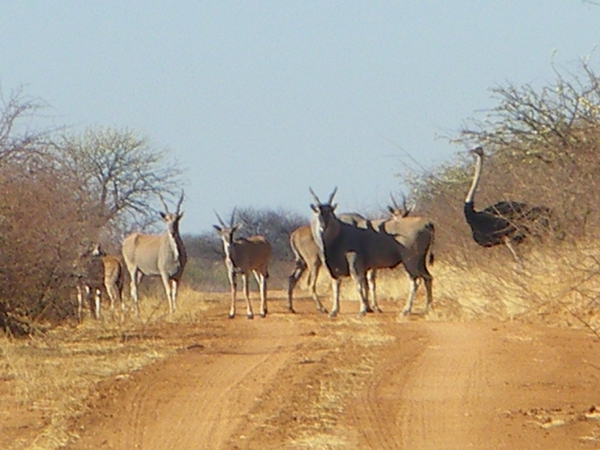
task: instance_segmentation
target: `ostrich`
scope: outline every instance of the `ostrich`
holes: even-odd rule
[[[485,247],[490,247],[503,244],[508,248],[517,263],[522,264],[522,260],[515,251],[513,244],[517,245],[524,241],[527,235],[536,234],[540,226],[548,229],[551,212],[549,208],[542,206],[531,207],[524,203],[512,201],[501,201],[480,211],[475,211],[473,200],[480,178],[484,157],[483,148],[479,146],[469,151],[476,157],[475,171],[471,186],[466,197],[464,205],[464,212],[465,218],[471,229],[473,238],[478,245]]]

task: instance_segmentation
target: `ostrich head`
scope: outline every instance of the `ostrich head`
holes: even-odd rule
[[[480,157],[483,157],[484,155],[483,149],[482,146],[478,146],[468,151]]]

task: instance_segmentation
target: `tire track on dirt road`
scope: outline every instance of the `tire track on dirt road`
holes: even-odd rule
[[[399,394],[401,400],[396,423],[400,433],[401,448],[436,449],[472,448],[483,448],[478,438],[479,418],[485,416],[486,410],[482,410],[480,400],[487,390],[487,381],[489,377],[488,359],[486,354],[491,341],[486,328],[453,323],[422,324],[428,334],[429,343],[412,368],[406,382]],[[469,420],[474,416],[478,420]]]
[[[374,357],[378,362],[361,392],[357,393],[349,415],[340,425],[352,431],[357,437],[355,448],[399,449],[438,449],[589,448],[597,444],[599,427],[596,417],[600,379],[595,366],[589,364],[600,352],[600,346],[594,336],[580,330],[556,329],[515,323],[507,324],[479,322],[440,322],[412,321],[408,323],[381,323],[381,332],[397,338],[376,351]]]
[[[111,449],[136,448],[142,449],[229,448],[228,442],[241,420],[248,420],[248,412],[291,355],[297,342],[293,323],[257,320],[250,322],[231,323],[231,329],[243,336],[237,348],[219,348],[192,350],[176,355],[136,376],[133,382],[119,395],[118,404],[124,405],[121,410],[104,419],[105,424],[95,424],[95,430],[105,428],[116,430],[113,434],[86,435],[72,448],[107,448]]]
[[[82,438],[69,449],[173,448],[250,449],[356,448],[361,449],[467,449],[597,448],[600,434],[600,378],[595,361],[600,360],[600,344],[595,336],[580,330],[555,329],[523,323],[477,322],[437,322],[414,318],[398,324],[394,315],[380,315],[361,320],[327,320],[312,312],[312,303],[304,304],[310,313],[294,315],[273,315],[265,320],[224,321],[220,313],[203,313],[202,334],[184,341],[186,350],[137,372],[103,382],[89,403],[90,413],[74,422],[72,430]],[[178,336],[182,331],[178,328],[171,331]]]
[[[411,372],[406,367],[414,367],[415,362],[426,347],[429,337],[421,328],[415,327],[410,324],[399,331],[400,324],[381,324],[380,335],[395,335],[395,341],[381,348],[377,355],[377,363],[372,374],[366,382],[364,391],[355,400],[352,410],[353,427],[359,435],[360,446],[365,448],[390,449],[403,448],[400,434],[396,432],[398,393],[406,383]]]
[[[395,335],[398,342],[391,347],[403,349],[399,352],[381,351],[387,357],[378,364],[355,408],[355,427],[360,434],[361,444],[367,448],[390,449],[440,449],[461,448],[472,439],[472,427],[466,418],[473,414],[479,414],[478,399],[485,388],[488,368],[485,364],[483,327],[460,324],[419,322],[404,324],[387,324],[386,333]],[[458,442],[457,446],[453,446],[452,440]]]

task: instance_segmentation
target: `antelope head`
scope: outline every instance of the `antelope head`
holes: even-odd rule
[[[415,205],[408,208],[406,202],[406,198],[404,194],[402,196],[402,207],[399,206],[392,194],[390,194],[391,202],[392,200],[392,205],[387,207],[393,219],[398,219],[407,217],[411,214],[414,209]]]
[[[214,227],[226,246],[231,245],[234,241],[234,234],[241,226],[241,224],[234,224],[235,213],[235,209],[234,209],[231,216],[229,225],[226,225],[216,211],[215,212],[217,218],[219,222],[219,225],[212,225]]]
[[[106,252],[101,248],[101,244],[97,242],[91,250],[90,254],[95,257],[102,256],[106,256]]]
[[[319,229],[323,230],[328,226],[332,219],[335,215],[335,209],[337,208],[337,204],[332,203],[334,199],[335,195],[337,191],[337,186],[330,195],[326,203],[322,203],[312,189],[313,188],[308,188],[315,202],[310,205],[310,206],[313,211],[318,222]]]
[[[101,247],[101,243],[79,243],[79,250],[75,259],[73,262],[73,267],[81,263],[81,261],[90,257],[94,257],[103,256],[107,254]]]
[[[176,206],[176,211],[173,213],[169,212],[169,210],[161,194],[158,193],[159,197],[165,211],[161,211],[160,214],[164,222],[166,223],[169,230],[178,231],[178,225],[180,221],[184,214],[181,210],[181,206],[184,199],[184,192],[183,189],[180,198]]]

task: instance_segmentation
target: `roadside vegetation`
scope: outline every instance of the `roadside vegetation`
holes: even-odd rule
[[[193,327],[201,321],[201,311],[212,301],[223,301],[228,289],[220,242],[213,230],[184,238],[189,259],[184,276],[179,313],[168,319],[162,289],[156,282],[143,285],[141,321],[111,317],[97,323],[88,317],[78,325],[71,263],[82,249],[97,241],[110,252],[117,253],[122,236],[132,229],[154,230],[160,195],[173,199],[181,193],[181,170],[171,162],[167,150],[154,148],[148,140],[130,129],[94,128],[75,136],[60,128],[33,131],[30,127],[43,104],[16,91],[0,105],[0,121],[0,273],[0,392],[5,404],[40,418],[31,431],[39,437],[30,442],[15,442],[14,448],[58,448],[71,438],[66,433],[68,418],[86,411],[85,401],[93,384],[112,375],[125,374],[189,344],[185,337],[162,339],[159,329],[181,324]],[[472,177],[473,161],[466,152],[430,173],[403,173],[402,183],[409,186],[408,202],[418,205],[412,215],[426,215],[435,222],[434,308],[428,320],[487,318],[583,327],[600,334],[599,296],[600,220],[597,197],[600,190],[600,78],[584,60],[574,75],[555,69],[555,81],[549,86],[497,86],[491,91],[497,107],[465,122],[458,135],[449,137],[461,151],[480,144],[486,152],[476,209],[507,199],[551,207],[561,226],[543,240],[529,239],[517,249],[525,261],[523,267],[515,265],[506,247],[482,248],[474,244],[463,216],[463,202]],[[293,267],[293,257],[288,242],[290,232],[304,222],[304,218],[283,210],[255,209],[237,205],[236,218],[243,223],[241,234],[264,234],[274,247],[269,288],[282,292]],[[408,292],[408,282],[400,269],[380,274],[377,295],[398,302],[398,312]],[[329,281],[322,276],[318,288],[329,308]],[[343,283],[343,299],[358,298],[351,283]],[[399,197],[399,186],[390,186],[390,191]],[[423,294],[420,289],[416,305],[418,310]]]
[[[476,208],[481,209],[500,200],[512,200],[551,207],[558,227],[543,240],[529,239],[518,248],[525,260],[524,268],[515,267],[505,246],[482,248],[475,245],[463,217],[463,203],[473,172],[473,161],[469,154],[461,152],[455,160],[429,174],[408,178],[421,213],[429,214],[440,231],[436,236],[437,253],[445,265],[447,273],[460,282],[450,297],[460,304],[462,299],[483,296],[488,302],[485,309],[463,309],[468,315],[548,321],[587,327],[596,333],[600,326],[598,312],[600,212],[597,207],[597,197],[600,190],[600,80],[587,60],[582,60],[575,75],[555,69],[555,81],[547,86],[497,86],[491,90],[497,107],[466,121],[460,133],[452,141],[465,150],[481,144],[487,156],[484,162],[482,179],[475,201]],[[440,280],[440,273],[435,270],[438,292],[455,283]]]

